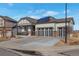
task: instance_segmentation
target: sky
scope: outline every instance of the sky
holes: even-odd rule
[[[0,3],[0,15],[4,16],[8,16],[18,21],[21,17],[29,16],[30,17],[38,19],[43,17],[50,16],[57,18],[64,18],[65,16],[65,4],[63,3]],[[79,30],[79,25],[78,27],[79,23],[78,25],[79,21],[79,4],[75,3],[77,4],[72,3],[68,3],[67,5],[68,7],[67,8],[67,12],[68,16],[67,14],[68,17],[73,17],[75,22],[74,29],[75,30]]]

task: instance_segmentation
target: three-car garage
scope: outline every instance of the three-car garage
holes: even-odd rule
[[[53,36],[53,28],[51,27],[49,28],[37,28],[37,35],[40,36]]]

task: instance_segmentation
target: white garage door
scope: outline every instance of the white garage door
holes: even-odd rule
[[[7,31],[6,34],[7,37],[11,37],[11,31]]]
[[[38,28],[38,36],[53,36],[53,28]]]

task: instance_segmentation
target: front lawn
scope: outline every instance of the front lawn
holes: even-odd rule
[[[59,46],[68,45],[79,45],[79,37],[71,37],[67,39],[67,44],[65,43],[65,39],[61,39],[55,46]]]

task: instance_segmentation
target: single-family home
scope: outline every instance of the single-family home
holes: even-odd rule
[[[17,31],[18,35],[29,35],[27,36],[35,35],[35,26],[37,22],[37,20],[30,17],[23,17],[22,19],[21,17],[17,24]]]
[[[18,22],[18,34],[22,35],[26,35],[33,36],[31,35],[38,36],[46,36],[59,37],[64,37],[65,35],[65,18],[58,19],[51,16],[46,16],[48,17],[44,17],[39,19],[34,19],[29,17],[25,17],[21,18]],[[71,34],[73,30],[74,21],[72,17],[68,17],[67,20],[67,32],[68,36],[70,36],[70,32]]]
[[[12,37],[13,35],[13,27],[15,27],[17,23],[18,22],[13,19],[7,16],[0,16],[0,37]]]
[[[35,26],[35,32],[36,36],[46,36],[59,37],[64,37],[65,35],[65,18],[57,19],[53,17],[49,16],[47,17],[45,17],[38,19],[37,24]],[[74,21],[72,17],[68,17],[70,18],[67,18],[67,31],[68,37],[70,34],[71,32],[72,34],[73,29]]]

